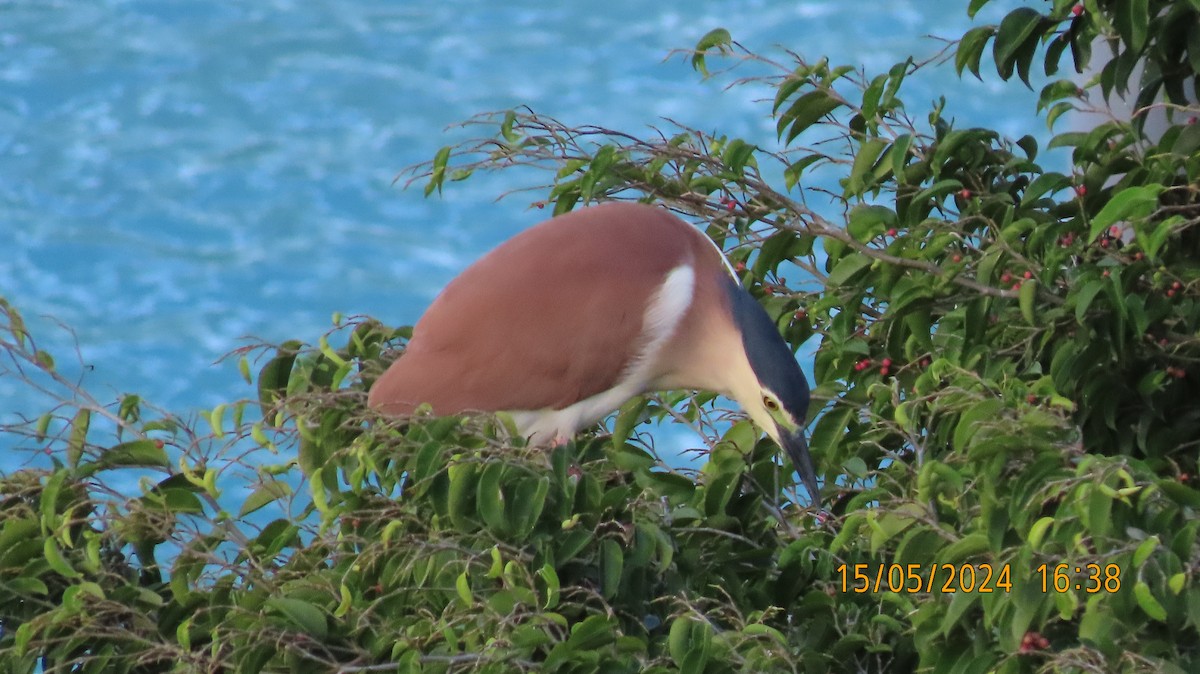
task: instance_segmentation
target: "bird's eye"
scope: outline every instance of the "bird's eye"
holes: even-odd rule
[[[779,405],[777,401],[772,398],[768,396],[763,396],[763,402],[764,406],[770,411],[776,411],[779,409]]]

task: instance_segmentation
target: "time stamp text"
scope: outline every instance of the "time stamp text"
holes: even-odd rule
[[[1014,585],[1012,565],[983,563],[977,564],[898,564],[859,563],[855,564],[841,564],[835,569],[842,593],[1007,593],[1012,592]],[[1121,568],[1116,564],[1043,564],[1033,568],[1032,573],[1016,581],[1033,583],[1042,593],[1080,591],[1091,593],[1117,593],[1121,587]]]

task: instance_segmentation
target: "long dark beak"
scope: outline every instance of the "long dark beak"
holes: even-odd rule
[[[816,472],[802,428],[798,428],[795,432],[788,432],[780,427],[779,432],[783,448],[789,456],[810,495],[811,503],[814,507],[821,508],[820,492],[816,478]]]

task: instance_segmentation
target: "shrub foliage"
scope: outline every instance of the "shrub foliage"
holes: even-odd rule
[[[962,73],[1011,80],[1096,65],[1095,81],[1053,80],[1039,96],[1047,124],[1108,96],[1136,100],[1135,116],[1053,136],[1050,147],[1070,149],[1068,169],[1043,168],[1033,136],[1010,140],[989,129],[955,127],[939,103],[919,118],[901,101],[904,79],[927,65],[906,61],[879,75],[792,55],[785,65],[751,53],[718,28],[688,53],[698,72],[729,65],[762,71],[737,83],[770,89],[781,150],[684,128],[645,139],[597,127],[573,128],[525,109],[481,116],[487,137],[443,151],[413,174],[433,192],[476,171],[523,165],[548,169],[545,202],[557,213],[606,198],[656,201],[703,221],[792,344],[816,346],[811,442],[829,501],[823,513],[799,500],[774,448],[743,421],[723,426],[698,471],[662,461],[639,424],[668,415],[707,429],[714,399],[680,393],[631,401],[606,432],[546,452],[526,449],[503,418],[389,422],[366,413],[364,392],[409,333],[361,318],[317,340],[237,351],[247,380],[256,362],[258,399],[223,405],[192,420],[155,409],[133,395],[106,406],[74,387],[27,331],[15,308],[3,304],[6,371],[47,390],[68,391],[54,411],[5,428],[51,456],[52,470],[22,470],[0,477],[0,670],[18,672],[433,671],[1195,671],[1200,665],[1197,457],[1200,453],[1200,129],[1188,96],[1200,71],[1200,5],[1162,0],[1053,0],[1015,8],[998,24],[974,27],[942,55]],[[1148,136],[1142,122],[1150,110],[1166,111],[1167,130]],[[835,218],[808,205],[817,194],[829,199]]]

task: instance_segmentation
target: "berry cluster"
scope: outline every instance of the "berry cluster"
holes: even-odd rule
[[[1015,278],[1011,272],[1005,271],[1000,278],[1001,283],[1005,285],[1012,284],[1011,289],[1015,291],[1021,289],[1021,280]],[[1033,273],[1027,270],[1022,273],[1020,278],[1023,279],[1028,280],[1033,278]]]
[[[890,369],[893,362],[890,358],[885,357],[880,362],[879,375],[887,376],[890,372]],[[856,363],[854,367],[856,372],[861,372],[872,367],[873,361],[868,358],[864,358]]]
[[[1043,650],[1049,647],[1049,642],[1047,638],[1037,632],[1030,631],[1025,634],[1021,642],[1019,653],[1028,653]]]

